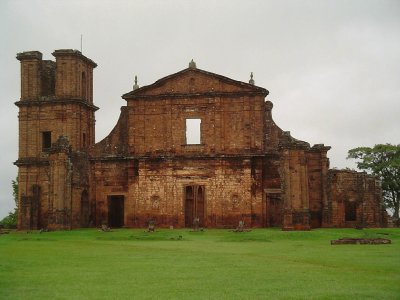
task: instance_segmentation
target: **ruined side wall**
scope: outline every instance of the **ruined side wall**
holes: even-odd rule
[[[348,170],[330,170],[328,178],[329,192],[328,196],[330,217],[331,222],[325,225],[332,227],[377,227],[384,226],[384,213],[382,205],[382,192],[379,181],[374,177],[367,174]],[[354,214],[350,211],[354,208]]]
[[[128,145],[128,108],[124,106],[125,107],[121,107],[121,113],[116,125],[113,129],[110,134],[101,141],[97,143],[90,149],[90,153],[92,157],[98,157],[121,156],[127,156],[129,148]]]
[[[307,164],[308,174],[309,197],[310,219],[310,227],[315,228],[321,227],[322,222],[323,200],[323,181],[321,161],[320,152],[313,152],[308,154]]]
[[[326,209],[328,205],[327,192],[327,184],[329,164],[329,160],[327,157],[327,151],[331,148],[324,146],[322,143],[314,146],[307,152],[307,163],[308,183],[309,199],[310,221],[311,228],[317,228],[322,226]]]
[[[281,165],[283,177],[283,203],[284,207],[283,226],[283,230],[306,230],[310,229],[309,218],[309,196],[308,175],[306,151],[301,149],[285,149],[282,153],[282,158]]]

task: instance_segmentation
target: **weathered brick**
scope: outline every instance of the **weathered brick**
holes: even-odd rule
[[[159,226],[190,227],[197,216],[201,227],[237,227],[239,221],[244,221],[246,226],[255,227],[279,226],[286,230],[306,230],[317,227],[385,226],[385,212],[381,210],[382,197],[379,185],[371,176],[363,173],[329,170],[328,147],[321,144],[311,147],[308,143],[294,139],[289,132],[282,131],[272,120],[272,103],[264,100],[269,92],[263,88],[191,67],[161,79],[151,85],[135,89],[122,97],[128,102],[121,110],[121,115],[115,127],[106,138],[95,144],[94,112],[98,109],[93,104],[93,69],[97,65],[78,51],[65,49],[53,52],[56,61],[42,61],[41,52],[23,52],[16,56],[21,62],[21,100],[16,103],[19,108],[19,157],[16,164],[19,168],[20,206],[18,229],[52,228],[61,229],[102,225],[135,227],[147,225],[151,219]],[[186,137],[186,119],[201,119],[200,144],[188,144]],[[48,131],[51,136],[51,147],[43,149]]]

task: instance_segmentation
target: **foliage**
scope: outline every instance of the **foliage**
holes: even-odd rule
[[[17,176],[16,180],[12,180],[13,197],[17,210],[18,208],[18,178]]]
[[[384,195],[384,200],[386,207],[393,211],[393,217],[397,219],[399,218],[400,199],[400,145],[382,144],[376,144],[373,148],[367,147],[360,147],[352,149],[348,151],[348,158],[357,159],[357,167],[362,170],[365,170],[379,177],[382,183],[382,188]]]
[[[6,217],[1,220],[0,221],[0,226],[9,229],[13,229],[17,227],[18,207],[18,178],[15,179],[17,180],[12,180],[12,182],[13,196],[16,207],[13,212],[9,212],[9,213]]]
[[[16,210],[15,208],[14,212],[9,212],[9,214],[0,221],[0,227],[2,227],[8,229],[15,229],[17,225],[17,215]]]
[[[398,229],[321,229],[304,232],[289,232],[278,229],[254,229],[250,232],[238,233],[227,230],[210,229],[203,232],[191,232],[187,229],[159,229],[153,233],[145,233],[143,229],[115,229],[111,232],[101,232],[95,229],[81,229],[69,231],[39,232],[12,232],[6,235],[0,235],[0,256],[7,259],[0,259],[0,299],[215,299],[398,299],[400,292],[400,259],[400,233]],[[345,237],[378,237],[391,238],[391,245],[330,245],[330,240]]]

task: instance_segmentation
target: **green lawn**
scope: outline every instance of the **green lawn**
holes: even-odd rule
[[[91,229],[58,232],[30,233],[13,232],[7,235],[0,235],[0,299],[400,299],[400,229],[368,229],[364,230],[342,229],[323,229],[306,232],[283,232],[278,229],[258,229],[243,233],[237,233],[226,230],[207,230],[203,232],[191,232],[187,229],[177,230],[162,229],[154,233],[147,233],[138,229],[122,229],[107,233]],[[330,245],[330,240],[342,237],[383,237],[392,239],[392,245]]]

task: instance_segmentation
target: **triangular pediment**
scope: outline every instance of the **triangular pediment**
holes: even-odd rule
[[[253,93],[267,95],[268,91],[265,89],[251,84],[231,79],[220,75],[195,68],[188,68],[176,73],[162,78],[150,85],[142,87],[121,96],[125,99],[128,99],[140,97],[147,97],[165,95],[184,95],[215,94],[246,93]]]

